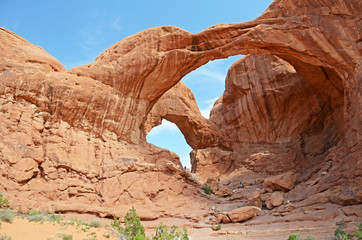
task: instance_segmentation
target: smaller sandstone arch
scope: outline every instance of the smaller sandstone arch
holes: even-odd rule
[[[176,124],[184,136],[189,146],[193,149],[199,149],[212,146],[218,146],[224,149],[231,149],[230,145],[214,124],[202,116],[198,107],[194,96],[190,89],[181,81],[162,96],[147,116],[147,119],[144,126],[144,134],[146,135],[154,127],[161,124],[163,118],[164,119]]]

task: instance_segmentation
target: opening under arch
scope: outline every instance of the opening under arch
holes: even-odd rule
[[[245,55],[236,55],[223,59],[218,59],[211,61],[204,65],[198,68],[184,76],[181,81],[185,83],[187,87],[191,90],[195,97],[196,102],[203,117],[209,119],[211,110],[213,106],[217,99],[223,95],[225,88],[225,81],[227,74],[228,70],[232,64]]]
[[[175,124],[164,119],[163,118],[162,124],[153,128],[146,136],[147,142],[151,143],[159,147],[167,149],[177,154],[180,158],[183,167],[191,169],[191,165],[189,153],[193,150],[187,143],[182,133]]]

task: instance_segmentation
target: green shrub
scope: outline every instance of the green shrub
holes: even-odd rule
[[[48,217],[46,215],[42,214],[38,215],[29,215],[26,217],[29,221],[36,222],[40,222],[47,221],[48,219]]]
[[[221,230],[221,226],[222,225],[218,224],[216,229],[219,230]]]
[[[28,216],[32,216],[41,215],[42,213],[38,211],[32,211],[28,213]]]
[[[302,240],[304,239],[300,236],[299,232],[297,232],[293,234],[288,237],[288,240]]]
[[[25,217],[30,221],[37,222],[41,222],[43,223],[44,221],[57,222],[57,223],[61,224],[60,221],[62,220],[61,215],[59,212],[58,214],[52,213],[44,213],[32,211],[33,212],[29,212]]]
[[[205,194],[206,194],[210,195],[212,191],[211,190],[210,186],[206,185],[205,184],[204,190]]]
[[[340,221],[342,222],[336,222],[336,225],[341,229],[345,228],[346,227],[344,222]]]
[[[7,199],[3,198],[2,194],[0,194],[0,208],[4,207],[8,207],[9,205],[9,201]]]
[[[146,239],[145,232],[145,230],[143,226],[140,221],[140,219],[136,212],[136,210],[133,206],[127,213],[124,218],[125,223],[124,224],[124,229],[121,225],[121,221],[116,217],[113,218],[115,219],[111,222],[111,226],[117,230],[120,234],[122,239],[123,237],[127,239],[130,239],[135,240],[133,239],[141,240]]]
[[[12,221],[16,215],[16,213],[9,209],[0,209],[0,223],[1,221],[4,222],[12,222]]]
[[[69,224],[73,226],[75,225],[73,224],[77,224],[77,227],[82,226],[88,226],[88,224],[82,221],[75,218],[71,218],[70,221],[70,222]]]
[[[92,222],[88,225],[91,227],[98,228],[102,225],[101,224],[99,221],[91,221]]]
[[[336,229],[334,233],[334,240],[362,240],[362,227],[360,223],[359,226],[359,230],[355,232],[351,233],[347,233],[341,229],[339,228]]]
[[[165,225],[161,223],[160,223],[159,227],[155,228],[156,233],[155,234],[152,238],[152,240],[189,240],[186,227],[185,229],[184,227],[182,231],[178,229],[178,227],[174,225],[172,227],[168,227]]]
[[[348,238],[347,234],[346,233],[346,232],[339,228],[337,228],[334,233],[334,240],[347,240]]]
[[[111,222],[111,226],[117,230],[120,235],[120,239],[135,240],[150,240],[146,236],[144,226],[141,224],[140,219],[136,212],[136,210],[133,206],[127,213],[124,219],[125,223],[124,224],[124,228],[122,227],[121,222],[118,218],[114,216],[114,220]],[[155,228],[156,233],[152,238],[152,240],[189,240],[186,227],[180,230],[175,225],[171,227],[166,226],[161,223],[159,227]]]
[[[60,223],[61,220],[63,220],[62,216],[61,218],[61,213],[59,212],[58,214],[52,213],[50,213],[49,220],[50,221]]]
[[[293,234],[288,237],[288,240],[302,240],[304,239],[300,236],[299,232],[297,232]],[[305,240],[314,240],[316,239],[312,236],[310,235],[309,234]]]
[[[9,236],[5,234],[3,235],[2,233],[0,236],[0,240],[11,240],[13,239]]]
[[[121,225],[121,221],[115,216],[114,215],[114,219],[111,223],[111,226],[119,232],[123,232],[123,227]]]
[[[74,237],[70,234],[62,234],[61,238],[62,236],[62,240],[72,240],[73,238]]]

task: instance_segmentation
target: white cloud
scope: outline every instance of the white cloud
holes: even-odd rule
[[[196,70],[195,74],[198,75],[200,75],[215,79],[219,81],[224,82],[225,80],[225,75],[221,72],[213,70],[207,69],[208,68],[203,68],[198,71]]]
[[[148,136],[154,136],[159,134],[165,132],[171,133],[179,131],[178,127],[175,124],[164,119],[163,118],[161,125],[154,127],[148,134]]]
[[[219,97],[215,98],[205,101],[205,103],[209,103],[209,104],[206,108],[202,109],[200,109],[201,115],[206,118],[209,118],[210,117],[210,113],[212,109],[215,102],[216,102],[218,98]]]
[[[215,98],[205,101],[205,102],[213,105],[219,98],[220,97],[215,97]]]
[[[112,26],[114,30],[118,31],[118,32],[122,30],[124,28],[121,25],[121,20],[120,16],[113,16],[112,19]]]

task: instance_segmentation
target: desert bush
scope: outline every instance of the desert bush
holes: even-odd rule
[[[49,217],[45,212],[44,214],[40,212],[31,211],[31,213],[30,211],[26,217],[29,221],[38,222],[40,222],[49,221]]]
[[[1,221],[4,222],[12,222],[12,221],[16,215],[16,213],[9,209],[0,209],[0,223]]]
[[[61,220],[63,220],[62,216],[61,218],[61,213],[60,212],[58,213],[59,214],[51,213],[47,216],[49,216],[49,221],[60,223]]]
[[[0,240],[11,240],[13,239],[9,236],[5,234],[3,235],[2,233],[0,236]]]
[[[216,228],[217,230],[221,230],[221,225],[219,223]]]
[[[51,222],[56,222],[60,224],[62,224],[59,222],[63,219],[62,218],[60,213],[57,214],[53,213],[44,213],[33,211],[31,212],[30,212],[25,216],[29,221],[38,222],[50,221]]]
[[[9,201],[2,196],[2,194],[0,194],[0,208],[7,207],[9,206]]]
[[[88,224],[80,220],[75,218],[71,218],[69,224],[73,226],[74,226],[76,223],[77,227],[84,226],[88,226]]]
[[[43,222],[48,220],[47,216],[42,214],[38,215],[29,215],[25,217],[30,221],[35,222]]]
[[[303,240],[303,239],[297,231],[296,233],[292,234],[288,237],[288,240]]]
[[[88,225],[91,227],[99,228],[101,225],[102,224],[98,221],[90,221],[92,222]]]
[[[43,214],[39,211],[32,211],[28,213],[28,216],[33,216],[39,215]]]
[[[210,195],[211,193],[211,187],[209,185],[205,185],[204,187],[204,191],[206,195],[207,194]]]
[[[334,240],[347,240],[348,238],[347,234],[346,233],[346,232],[339,228],[337,228],[334,233]]]
[[[141,224],[140,219],[136,212],[136,210],[133,206],[127,213],[124,219],[125,223],[123,228],[121,222],[116,216],[111,223],[111,226],[116,229],[119,233],[120,239],[135,240],[150,240],[150,238],[146,238],[144,226]],[[181,230],[178,229],[177,226],[168,227],[160,223],[159,227],[155,228],[155,233],[151,239],[153,240],[189,240],[186,227]]]
[[[299,232],[297,232],[293,234],[288,237],[288,240],[302,240],[304,239],[300,236]],[[316,238],[312,237],[314,236],[308,235],[306,239],[305,237],[305,240],[313,240]]]
[[[72,240],[73,238],[74,237],[70,234],[64,234],[64,232],[61,236],[62,240]]]
[[[334,233],[334,240],[362,240],[362,224],[359,224],[358,229],[358,230],[352,233],[347,233],[341,229],[339,228],[336,229]]]
[[[165,225],[161,223],[160,223],[159,227],[155,228],[156,233],[155,234],[152,238],[152,240],[189,240],[189,239],[186,228],[183,228],[183,230],[179,230],[177,226],[173,225],[172,227],[168,227]]]

